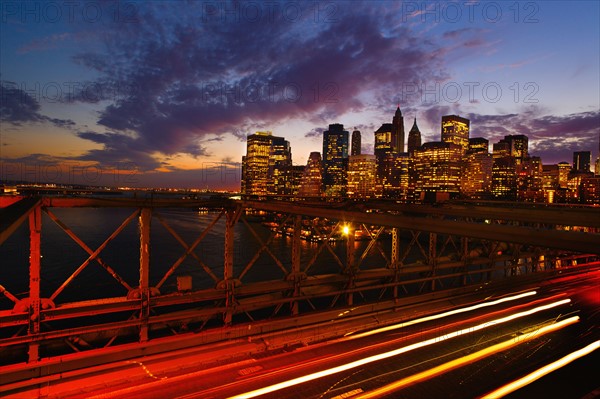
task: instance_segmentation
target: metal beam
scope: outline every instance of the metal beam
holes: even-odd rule
[[[30,257],[29,272],[30,276],[29,283],[29,318],[28,335],[34,336],[40,333],[40,326],[41,322],[40,317],[41,303],[40,290],[41,262],[41,208],[38,204],[29,214],[30,244]],[[30,342],[28,350],[28,362],[35,362],[39,360],[39,344],[36,342]]]
[[[579,233],[570,231],[550,230],[542,230],[526,227],[479,223],[471,223],[459,221],[421,217],[362,212],[287,204],[283,204],[252,201],[243,201],[244,206],[268,211],[296,213],[316,217],[320,217],[356,223],[361,223],[441,234],[457,235],[488,240],[508,242],[587,253],[600,254],[600,235],[589,233]]]
[[[41,199],[35,198],[26,198],[19,201],[12,202],[10,205],[0,209],[0,245],[26,220],[31,211],[39,205]]]

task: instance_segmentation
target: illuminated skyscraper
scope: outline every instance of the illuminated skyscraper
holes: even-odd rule
[[[517,165],[516,170],[517,179],[516,183],[517,187],[517,201],[539,202],[544,202],[544,197],[542,189],[542,179],[543,169],[541,159],[538,157],[528,157],[523,159],[521,163]]]
[[[483,152],[481,151],[488,153],[489,151],[489,141],[486,139],[481,137],[478,137],[469,139],[468,152],[472,153],[477,152]]]
[[[590,172],[591,158],[591,151],[580,151],[573,153],[573,165],[572,169],[576,172]]]
[[[516,163],[515,158],[509,156],[507,157],[497,157],[494,155],[492,171],[492,193],[494,198],[504,200],[516,200],[517,189],[516,176]]]
[[[293,190],[291,178],[292,168],[292,157],[290,143],[282,137],[272,136],[271,146],[271,150],[269,158],[268,189],[268,193],[274,195],[291,195]]]
[[[412,163],[411,157],[409,157],[408,153],[400,153],[398,157],[395,160],[395,164],[396,176],[398,176],[398,182],[396,186],[390,191],[390,197],[397,200],[401,200],[405,201],[409,200],[410,188],[410,181],[411,161]]]
[[[288,195],[292,194],[292,185],[290,180],[291,166],[291,150],[289,142],[282,137],[273,136],[270,132],[257,132],[247,137],[247,155],[242,157],[242,194],[253,195]]]
[[[500,140],[499,142],[493,144],[493,156],[494,160],[504,158],[510,158],[511,156],[510,145],[507,141]]]
[[[582,179],[580,193],[581,191],[581,202],[588,204],[600,205],[600,176],[589,176]]]
[[[361,133],[359,130],[355,130],[352,132],[351,145],[351,155],[360,155],[361,153]]]
[[[557,164],[553,164],[549,165],[542,165],[542,185],[543,189],[548,190],[550,189],[555,190],[559,188],[559,169]]]
[[[323,136],[323,182],[325,194],[329,196],[341,196],[345,195],[347,180],[347,169],[349,142],[349,132],[345,130],[342,124],[329,124],[329,130],[324,131]]]
[[[292,190],[292,195],[295,196],[299,195],[300,190],[303,176],[304,175],[305,167],[304,165],[292,165],[291,170],[291,174],[290,179]]]
[[[447,143],[452,143],[458,145],[462,148],[462,154],[465,154],[469,146],[469,130],[470,122],[468,119],[455,115],[447,115],[442,117],[441,128],[441,141]]]
[[[518,188],[517,167],[528,158],[528,138],[524,135],[507,135],[498,142],[493,144],[493,157],[494,161],[492,173],[492,191],[493,195],[496,199],[509,200],[516,200]],[[539,184],[541,188],[541,164],[540,162],[539,180]],[[521,169],[520,173],[526,173],[531,169],[526,167],[525,172]]]
[[[323,168],[321,156],[320,152],[311,152],[310,154],[300,182],[299,195],[302,196],[321,196],[323,192],[322,178]]]
[[[561,162],[557,164],[558,168],[558,184],[560,188],[565,188],[565,190],[568,186],[568,183],[569,175],[571,171],[571,165],[567,162]]]
[[[493,159],[491,154],[483,150],[475,150],[467,152],[463,159],[461,178],[461,194],[468,198],[481,199],[485,199],[491,196]]]
[[[393,148],[396,153],[400,153],[404,152],[405,135],[404,124],[404,120],[400,109],[398,105],[393,118],[392,123],[393,127],[392,144]]]
[[[448,193],[451,197],[456,195],[460,192],[461,174],[461,157],[462,147],[453,143],[441,142],[429,142],[422,145],[419,149],[415,150],[413,158],[415,177],[416,178],[414,190],[421,199],[425,199],[429,193],[437,193],[441,192]]]
[[[393,186],[393,182],[396,180],[394,175],[395,171],[395,160],[398,154],[394,146],[395,136],[395,128],[393,124],[385,123],[374,133],[374,151],[377,162],[377,183],[382,191],[386,191]]]
[[[242,194],[251,195],[267,195],[269,187],[269,159],[271,152],[272,141],[273,137],[270,132],[258,132],[255,134],[249,135],[247,139],[247,154],[242,159],[243,166],[242,169]]]
[[[408,152],[409,156],[413,156],[415,150],[419,148],[421,145],[421,134],[416,121],[416,117],[415,117],[413,125],[408,135]]]
[[[515,159],[518,165],[523,159],[528,157],[528,137],[524,135],[508,135],[501,139],[498,143],[494,144],[494,152],[496,155],[496,148],[502,147],[502,153],[499,153],[500,156],[509,156]]]
[[[479,138],[470,138],[468,150],[463,157],[461,180],[461,194],[468,198],[484,199],[489,197],[491,193],[492,168],[493,162],[492,155],[488,153],[489,143],[487,139],[478,137]]]
[[[349,157],[348,172],[348,181],[347,196],[353,198],[376,198],[376,171],[377,165],[375,155],[367,154],[362,154],[360,155],[353,155]]]

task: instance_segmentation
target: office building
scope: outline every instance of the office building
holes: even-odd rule
[[[351,142],[351,155],[360,155],[361,153],[361,133],[360,131],[355,129],[352,133]]]
[[[590,172],[591,158],[591,151],[579,151],[573,153],[573,161],[572,170],[575,172]]]
[[[326,196],[344,196],[346,191],[347,177],[347,169],[349,142],[349,132],[345,130],[342,124],[330,124],[328,130],[324,131],[323,136],[323,185]]]
[[[469,145],[469,136],[470,122],[468,119],[455,115],[446,115],[442,117],[441,128],[441,142],[450,143],[460,146],[463,155],[467,152]]]
[[[464,149],[459,145],[446,142],[430,142],[424,144],[414,152],[413,160],[415,181],[414,188],[416,196],[423,200],[430,193],[442,192],[447,193],[454,198],[460,192],[461,174],[461,153]]]
[[[311,152],[308,159],[306,167],[304,167],[303,174],[300,180],[300,186],[298,192],[299,196],[320,197],[323,193],[323,183],[322,179],[323,171],[323,165],[320,152]]]
[[[413,125],[409,132],[407,148],[409,156],[413,156],[415,150],[421,147],[421,134],[416,121],[416,117],[415,117]]]
[[[269,190],[269,159],[271,154],[271,150],[273,137],[271,132],[257,132],[247,137],[247,150],[246,154],[242,159],[242,194],[251,195],[267,195]]]
[[[377,165],[375,155],[367,154],[363,154],[359,155],[353,155],[349,157],[348,170],[348,176],[347,195],[351,198],[360,198],[367,199],[376,197],[376,171]]]

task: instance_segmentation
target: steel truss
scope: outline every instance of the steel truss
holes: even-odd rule
[[[0,293],[6,298],[0,311],[0,349],[9,363],[34,362],[71,352],[102,351],[122,344],[145,343],[170,335],[195,334],[212,334],[215,330],[241,323],[263,322],[274,317],[294,317],[329,308],[343,308],[382,301],[396,301],[403,297],[476,284],[491,280],[554,269],[558,255],[565,251],[596,255],[600,253],[600,220],[586,209],[521,209],[513,212],[488,206],[469,205],[444,207],[399,205],[391,203],[312,205],[281,201],[88,199],[44,197],[0,205],[3,217],[0,245],[27,219],[29,230],[29,255],[29,287],[28,293],[18,294],[1,284]],[[44,237],[43,214],[89,255],[79,266],[64,265],[72,273],[54,290],[47,292],[40,277],[43,266],[41,243]],[[83,213],[90,207],[131,208],[131,212],[97,248],[91,247],[56,215],[53,208],[80,208]],[[138,282],[132,284],[100,256],[110,243],[136,219],[139,239]],[[61,302],[61,295],[92,264],[98,264],[126,294],[91,300]],[[162,212],[163,208],[213,209],[210,222],[191,243],[172,227]],[[151,225],[160,224],[180,245],[181,255],[158,278],[150,279],[156,273],[149,254],[162,243],[152,241]],[[179,267],[189,258],[212,283],[212,288],[174,290],[166,283],[178,277]],[[215,234],[216,226],[224,226],[222,265],[207,265],[197,250],[209,233]],[[238,225],[244,225],[258,245],[258,251],[241,267],[235,267],[235,231]],[[318,235],[325,238],[314,244],[314,254],[302,262],[302,227],[309,223]],[[264,228],[247,217],[249,210],[260,210],[276,216],[277,225],[265,240]],[[289,233],[289,260],[281,260],[271,248],[276,236],[284,232]],[[277,273],[263,273],[258,281],[248,278],[261,256],[267,256]],[[316,262],[327,254],[336,272],[319,270]],[[369,242],[360,250],[354,235],[359,229]],[[26,273],[2,267],[0,284],[8,273]],[[346,244],[333,244],[333,238],[341,234]],[[327,227],[312,222],[316,219],[327,220]],[[586,232],[572,231],[574,226],[585,227]]]

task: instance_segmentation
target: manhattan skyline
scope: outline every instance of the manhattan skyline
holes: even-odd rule
[[[1,2],[0,77],[2,88],[0,122],[0,180],[53,177],[64,183],[90,183],[120,186],[239,189],[240,161],[249,134],[267,130],[290,141],[294,164],[305,165],[310,153],[320,149],[323,133],[330,124],[339,123],[362,132],[362,153],[373,154],[373,133],[400,104],[408,133],[416,116],[423,143],[440,140],[439,116],[453,113],[471,120],[471,137],[484,137],[493,143],[512,133],[529,137],[530,152],[549,164],[572,160],[574,151],[592,151],[592,164],[597,157],[600,126],[600,27],[600,5],[596,2],[467,2],[463,3],[417,2],[344,3],[256,2],[195,2],[190,4],[159,2],[90,2],[71,4],[56,2]]]

